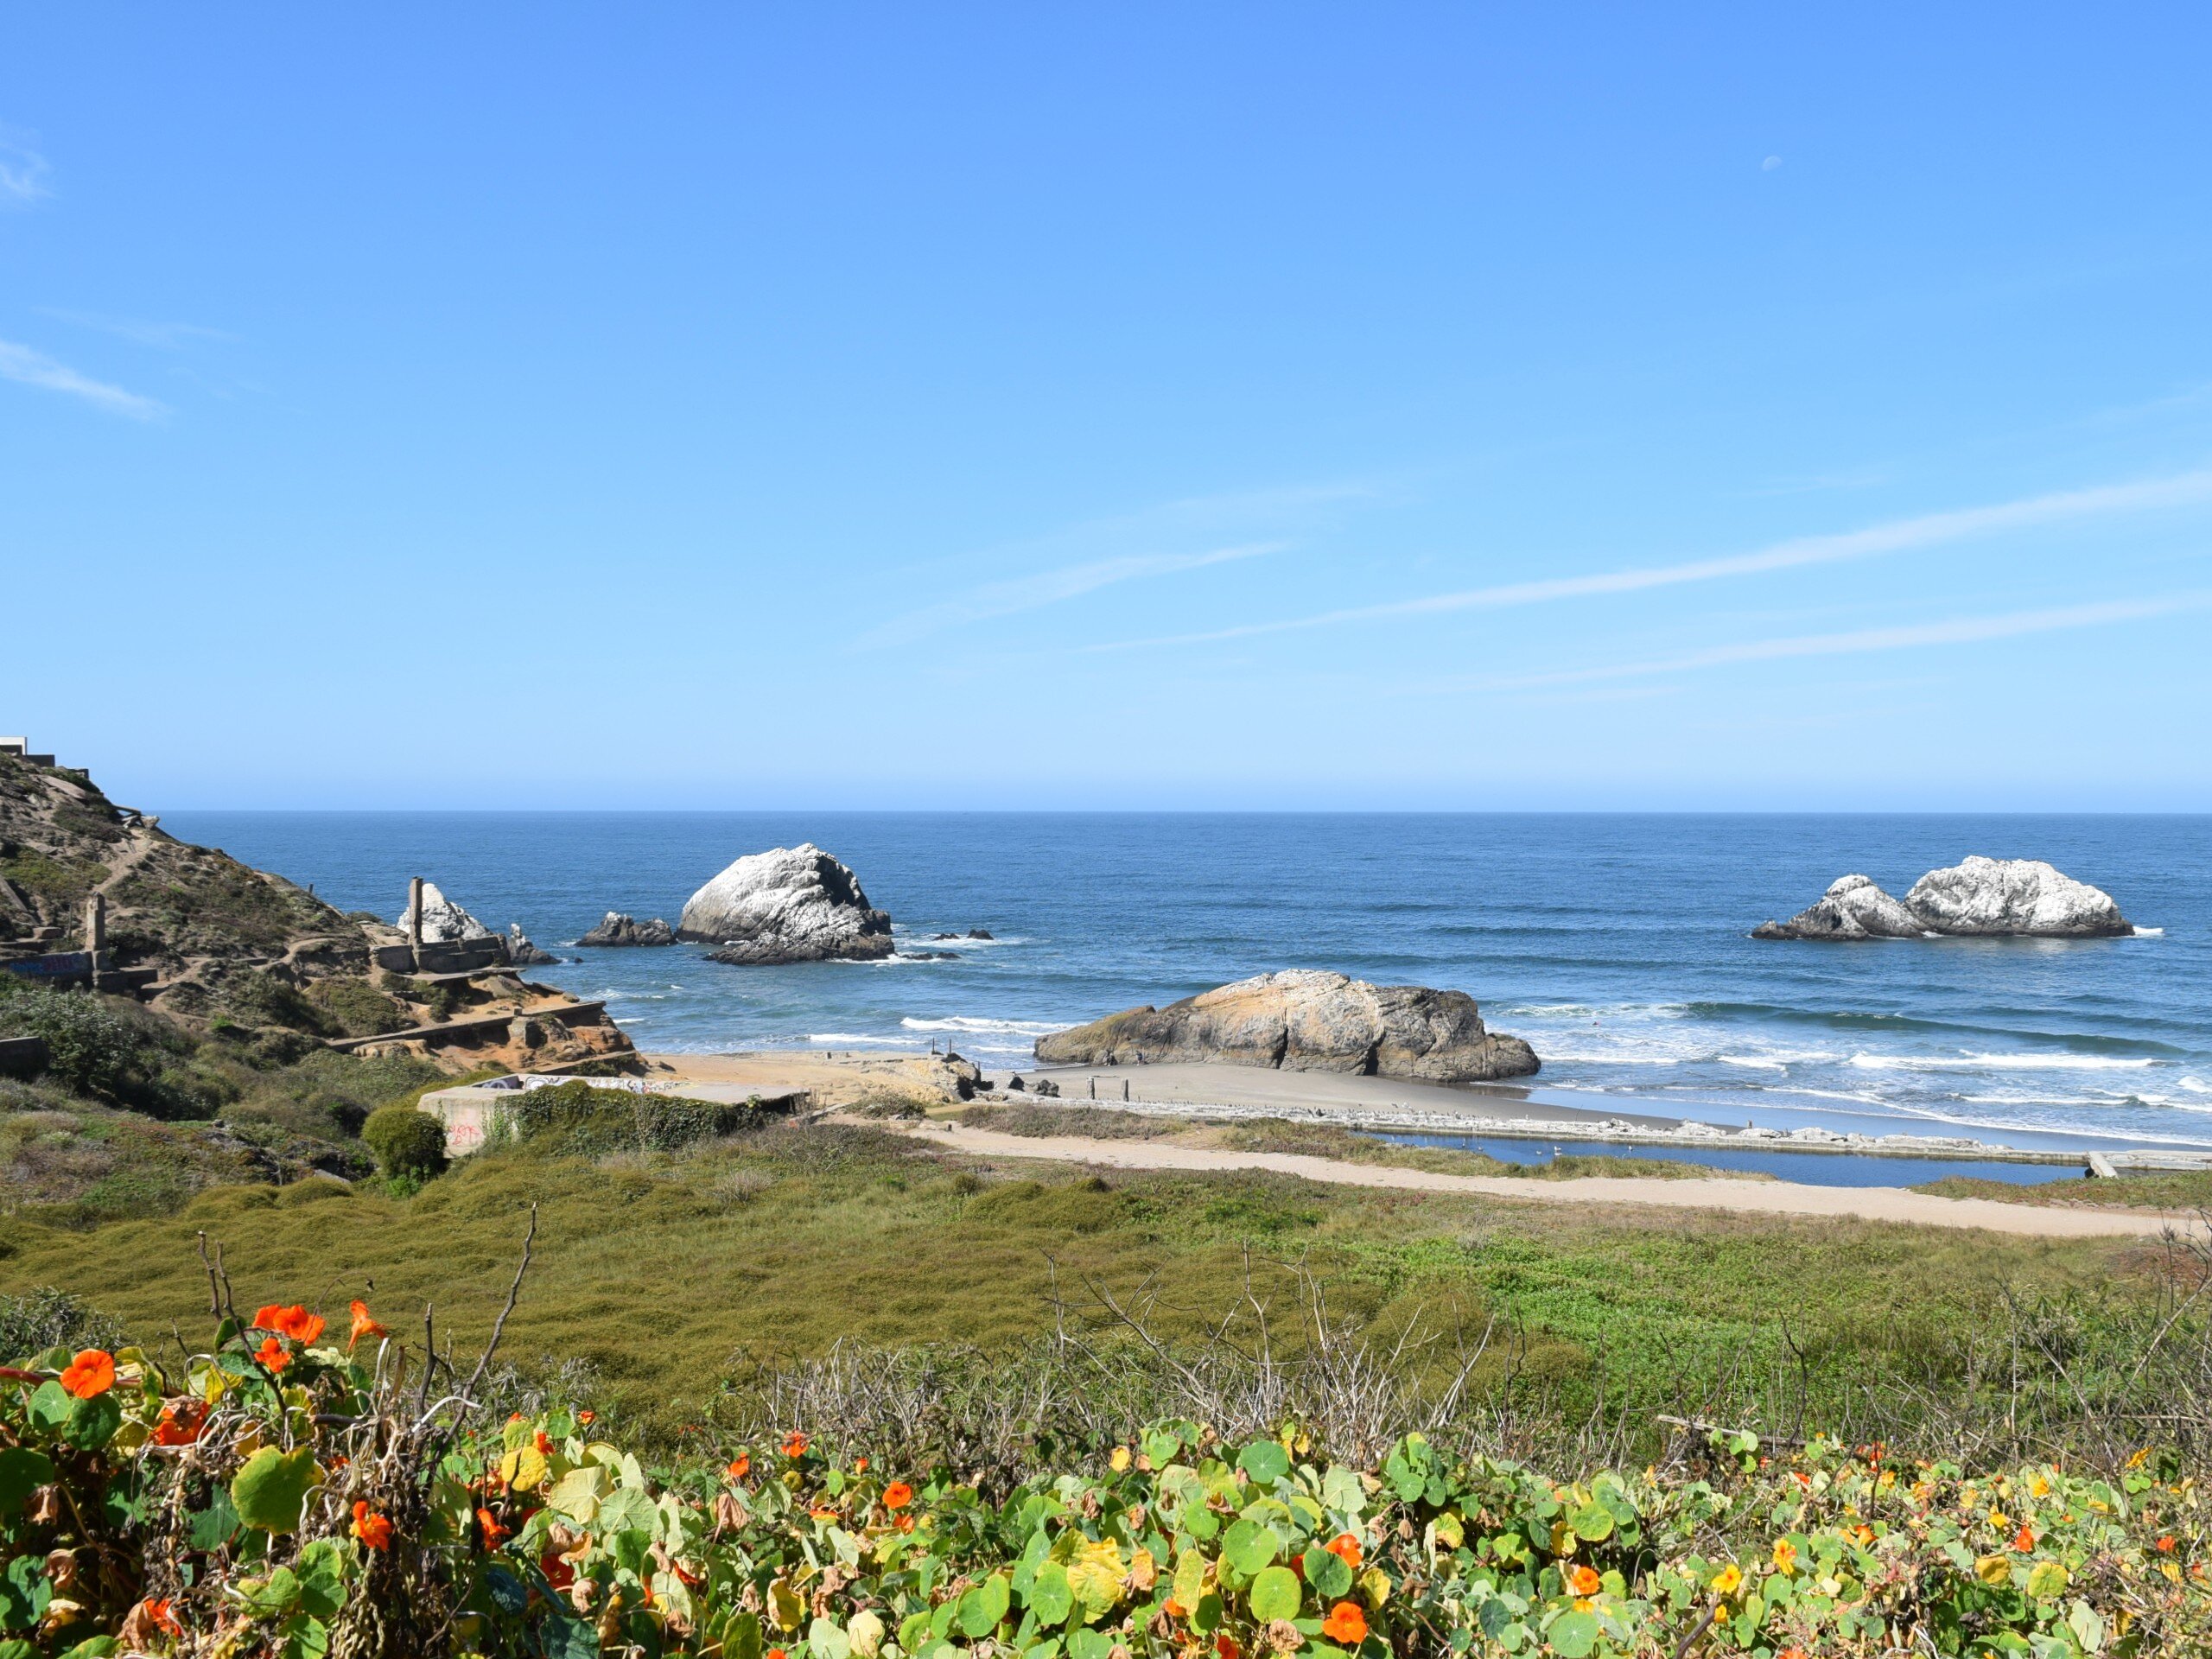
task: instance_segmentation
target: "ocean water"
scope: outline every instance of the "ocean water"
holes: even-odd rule
[[[1565,1104],[1643,1109],[1707,1120],[1961,1133],[2031,1146],[2061,1135],[2212,1147],[2212,817],[1912,816],[177,812],[163,826],[304,883],[340,906],[397,917],[410,874],[428,876],[494,929],[518,920],[542,947],[583,960],[533,971],[580,995],[603,998],[640,1047],[690,1052],[758,1046],[916,1047],[934,1040],[990,1064],[1026,1062],[1035,1035],[1141,1002],[1160,1003],[1267,969],[1302,966],[1471,992],[1493,1027],[1528,1039],[1545,1062],[1535,1094]],[[608,908],[675,920],[687,895],[736,855],[810,838],[845,860],[896,921],[900,955],[885,963],[737,969],[705,961],[701,948],[576,951],[570,944]],[[1829,944],[1753,942],[1750,928],[1808,905],[1837,874],[1862,871],[1900,895],[1921,873],[1971,853],[2042,858],[2112,893],[2142,934],[2104,941],[1942,940]],[[930,940],[981,926],[995,943]]]

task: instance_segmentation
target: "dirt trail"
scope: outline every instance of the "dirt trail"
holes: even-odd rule
[[[1407,1168],[1354,1164],[1310,1155],[1192,1147],[1156,1141],[1107,1141],[1073,1137],[1033,1138],[940,1123],[906,1124],[881,1123],[950,1150],[982,1156],[1036,1159],[1122,1168],[1217,1172],[1263,1168],[1322,1182],[1377,1188],[1473,1194],[1538,1203],[1626,1205],[1782,1216],[1840,1217],[2055,1238],[2155,1236],[2171,1227],[2185,1232],[2202,1227],[2197,1217],[2136,1210],[2087,1211],[1937,1197],[1899,1188],[1834,1187],[1739,1179],[1591,1177],[1554,1180],[1447,1174]]]

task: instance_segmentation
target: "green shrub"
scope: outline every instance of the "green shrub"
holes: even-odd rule
[[[158,1018],[91,993],[22,986],[1,975],[0,1008],[0,1035],[32,1035],[45,1039],[48,1052],[47,1075],[73,1091],[167,1119],[207,1116],[212,1103],[163,1077],[175,1058],[189,1051],[189,1041]]]
[[[362,1128],[362,1138],[374,1154],[385,1177],[422,1180],[442,1172],[446,1163],[444,1128],[438,1119],[406,1104],[382,1107],[368,1117]]]
[[[53,1287],[39,1287],[24,1294],[0,1296],[0,1363],[17,1363],[54,1347],[116,1347],[122,1342],[122,1330],[114,1321],[85,1306],[78,1298]]]
[[[522,1093],[507,1113],[514,1138],[534,1152],[591,1157],[615,1152],[665,1152],[760,1125],[766,1119],[756,1103],[731,1104],[595,1088],[579,1081]]]

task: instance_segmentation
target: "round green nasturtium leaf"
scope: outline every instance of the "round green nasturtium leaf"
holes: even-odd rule
[[[1268,1567],[1281,1554],[1281,1541],[1273,1529],[1263,1523],[1241,1519],[1229,1528],[1223,1540],[1223,1558],[1237,1573],[1249,1578]]]
[[[1193,1629],[1203,1634],[1213,1631],[1221,1624],[1225,1610],[1220,1594],[1210,1592],[1202,1596],[1193,1610],[1191,1624]]]
[[[982,1638],[995,1629],[1008,1610],[1010,1596],[1009,1580],[1003,1574],[995,1574],[963,1596],[957,1618],[961,1630],[972,1638]]]
[[[1246,1446],[1239,1455],[1238,1465],[1255,1484],[1264,1486],[1271,1484],[1288,1472],[1290,1466],[1289,1453],[1278,1443],[1271,1440],[1255,1442]]]
[[[107,1445],[122,1425],[122,1409],[111,1392],[76,1401],[62,1429],[63,1438],[74,1446],[86,1451],[97,1450]]]
[[[1564,1659],[1585,1659],[1595,1648],[1601,1629],[1593,1615],[1576,1609],[1564,1613],[1550,1624],[1545,1634],[1555,1652]]]
[[[1073,1592],[1064,1564],[1048,1560],[1039,1563],[1027,1599],[1029,1609],[1033,1611],[1041,1624],[1051,1626],[1065,1622],[1073,1607]]]
[[[1317,1548],[1306,1550],[1301,1560],[1306,1581],[1321,1600],[1332,1602],[1348,1596],[1352,1586],[1353,1574],[1350,1565],[1339,1556],[1328,1551]]]
[[[33,1427],[49,1433],[59,1428],[67,1419],[75,1402],[71,1395],[55,1381],[48,1378],[33,1392],[28,1405],[28,1417]]]
[[[2029,1595],[2038,1599],[2052,1599],[2063,1593],[2069,1584],[2069,1570],[2062,1564],[2054,1560],[2036,1563],[2029,1571],[2026,1586]]]
[[[231,1497],[239,1516],[246,1524],[273,1533],[289,1532],[298,1529],[307,1493],[320,1482],[321,1473],[311,1452],[304,1448],[285,1454],[272,1447],[264,1447],[248,1459],[231,1482]]]
[[[1249,1592],[1249,1604],[1253,1618],[1262,1624],[1295,1618],[1302,1599],[1302,1590],[1295,1573],[1286,1567],[1274,1566],[1262,1570],[1254,1579]]]
[[[1599,1541],[1610,1536],[1615,1529],[1615,1518],[1608,1510],[1598,1503],[1593,1502],[1578,1510],[1572,1518],[1572,1529],[1578,1536],[1588,1541]]]

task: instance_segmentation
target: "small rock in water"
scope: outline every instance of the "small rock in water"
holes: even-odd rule
[[[1751,936],[1762,939],[1851,939],[1918,938],[1927,928],[1905,906],[1863,874],[1853,874],[1837,879],[1817,903],[1784,922],[1765,921]]]
[[[656,918],[640,924],[631,914],[607,912],[601,922],[576,941],[580,945],[604,947],[645,947],[668,945],[675,943],[675,934],[664,919]]]

